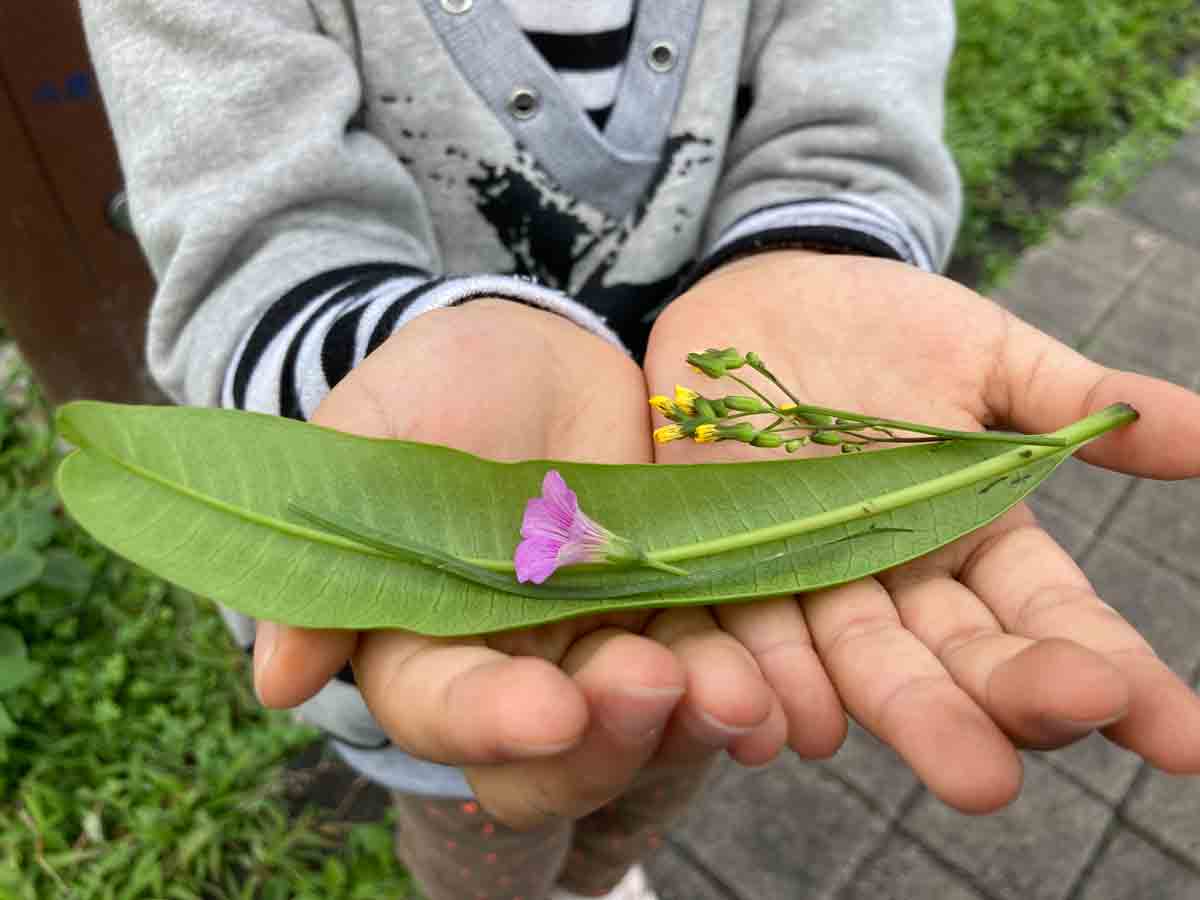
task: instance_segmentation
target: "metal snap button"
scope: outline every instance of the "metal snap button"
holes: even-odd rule
[[[473,0],[440,0],[440,4],[443,10],[452,15],[459,15],[467,12],[473,7]]]
[[[134,235],[134,230],[126,192],[123,188],[111,196],[106,207],[106,218],[110,226],[119,232],[129,235]]]
[[[530,118],[536,114],[541,104],[541,98],[536,90],[526,87],[518,87],[511,94],[508,103],[508,110],[513,117],[524,120]]]
[[[674,67],[677,57],[676,47],[669,41],[661,40],[650,44],[647,55],[647,61],[651,69],[658,72],[668,72]]]

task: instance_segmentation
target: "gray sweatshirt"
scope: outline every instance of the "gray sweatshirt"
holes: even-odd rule
[[[330,388],[388,336],[422,313],[485,295],[506,297],[553,310],[639,356],[653,313],[696,278],[734,257],[772,247],[801,246],[890,257],[936,271],[947,259],[960,212],[960,182],[942,137],[944,83],[953,43],[953,0],[639,0],[468,0],[82,0],[85,27],[121,158],[135,228],[158,282],[146,341],[151,372],[177,403],[233,406],[306,419]],[[468,794],[458,771],[416,762],[389,745],[351,684],[335,680],[301,711],[340,738],[336,745],[362,770],[395,789]],[[249,621],[227,616],[245,644],[253,638]]]

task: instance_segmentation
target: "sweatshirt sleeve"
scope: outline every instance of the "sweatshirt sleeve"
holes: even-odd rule
[[[85,30],[121,159],[134,226],[158,284],[146,337],[150,372],[174,401],[197,405],[225,405],[306,418],[329,387],[409,317],[487,293],[555,310],[619,345],[600,319],[563,295],[525,280],[506,276],[446,277],[428,211],[418,187],[395,153],[359,124],[363,90],[351,47],[328,34],[307,0],[240,0],[233,4],[200,0],[82,0]]]
[[[731,139],[728,163],[709,220],[706,249],[697,272],[701,275],[737,256],[775,247],[804,246],[895,258],[932,271],[941,269],[948,259],[961,213],[961,190],[957,171],[943,138],[945,80],[954,42],[954,10],[951,0],[847,0],[843,2],[784,2],[777,4],[776,20],[744,71],[753,102]]]

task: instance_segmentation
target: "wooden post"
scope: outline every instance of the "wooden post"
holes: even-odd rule
[[[109,207],[123,186],[107,121],[87,54],[76,0],[42,0],[38,3],[0,3],[0,240],[0,318],[54,403],[81,398],[136,402],[166,402],[147,375],[144,360],[145,320],[154,284],[135,239],[110,221]]]

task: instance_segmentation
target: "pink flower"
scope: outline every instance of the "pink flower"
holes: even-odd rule
[[[542,487],[543,496],[528,500],[521,528],[522,540],[515,551],[514,559],[517,581],[541,584],[560,567],[580,563],[623,561],[631,558],[628,542],[605,529],[582,512],[575,493],[568,487],[558,471],[550,470],[545,475]]]

